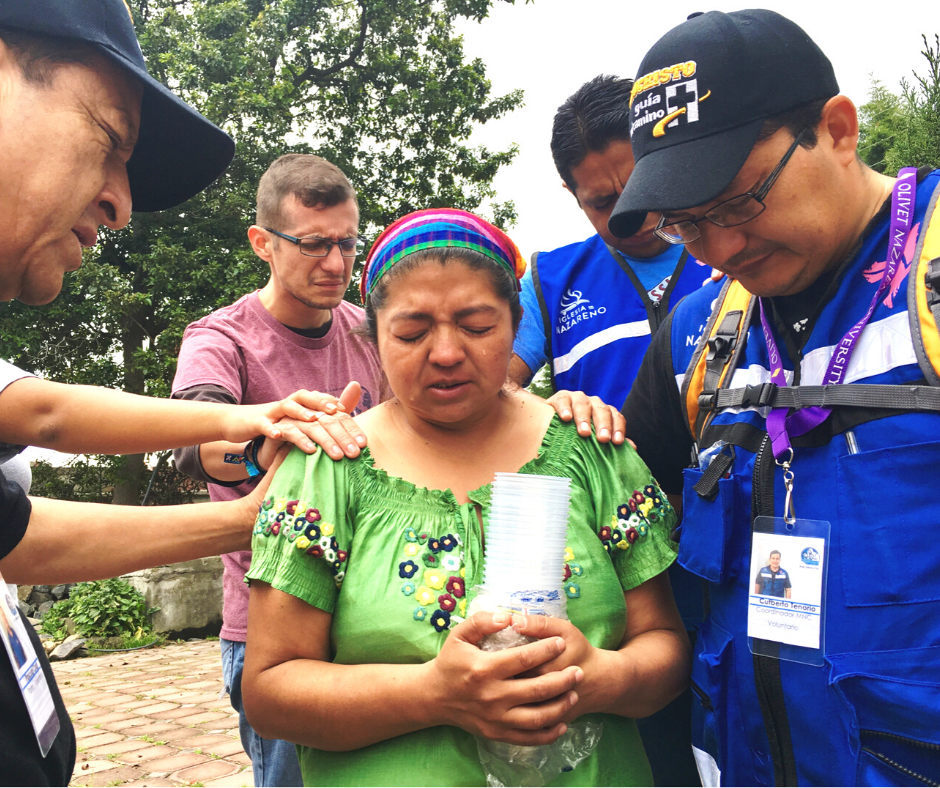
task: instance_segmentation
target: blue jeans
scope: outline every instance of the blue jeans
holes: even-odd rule
[[[232,707],[238,712],[240,738],[246,753],[251,759],[255,786],[259,788],[266,787],[284,788],[303,785],[296,747],[290,742],[262,738],[252,729],[245,716],[242,699],[241,684],[244,663],[245,643],[221,639],[221,648],[224,686],[230,697]]]

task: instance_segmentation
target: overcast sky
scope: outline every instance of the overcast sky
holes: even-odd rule
[[[499,200],[514,200],[519,217],[511,234],[525,256],[585,238],[594,232],[572,198],[562,189],[549,152],[550,127],[557,107],[582,84],[602,72],[633,78],[645,53],[665,32],[685,20],[690,12],[714,10],[713,5],[688,2],[643,2],[619,0],[516,0],[516,6],[497,1],[490,17],[481,24],[462,23],[466,55],[483,59],[496,96],[520,87],[525,93],[525,106],[502,119],[490,122],[475,134],[473,142],[500,149],[516,142],[521,150],[513,164],[500,172],[495,182]],[[767,2],[764,6],[788,16],[806,30],[832,61],[842,91],[858,105],[867,100],[871,74],[897,92],[901,77],[910,77],[913,69],[926,75],[927,60],[920,54],[923,47],[920,35],[940,33],[940,4],[936,0],[886,4],[791,0],[787,3]],[[746,6],[720,6],[722,11],[733,11]]]

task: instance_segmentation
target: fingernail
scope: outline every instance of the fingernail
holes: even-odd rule
[[[317,445],[313,442],[309,440],[308,439],[305,443],[304,448],[311,451],[315,449]]]
[[[525,616],[517,614],[513,614],[512,618],[513,622],[513,626],[519,628],[523,628],[527,625],[527,620]]]
[[[579,666],[576,670],[575,675],[576,680],[579,684],[584,678],[584,672]]]
[[[355,444],[351,443],[347,445],[347,451],[351,453],[354,453],[358,451],[358,447]]]
[[[331,448],[331,453],[336,456],[341,456],[344,454],[343,453],[339,446],[335,445]]]
[[[336,405],[333,403],[329,403],[325,406],[325,410],[330,411],[330,412],[336,409]]]
[[[577,704],[579,697],[577,693],[573,691],[569,693],[569,700],[571,707]]]
[[[280,433],[281,434],[279,430],[272,430],[272,439],[276,439],[280,437]]]
[[[563,410],[562,414],[562,418],[566,420],[571,418],[571,414],[572,415],[570,411],[566,409],[567,410]]]
[[[581,423],[580,428],[583,431],[588,431],[590,428],[588,422],[587,423],[586,421]]]
[[[557,652],[559,653],[564,650],[565,646],[565,640],[561,637],[554,638],[555,643],[554,644]]]
[[[307,419],[312,419],[314,416],[314,412],[308,409],[304,411],[304,418]]]
[[[366,445],[366,440],[365,436],[356,436],[356,441],[360,447]]]
[[[606,428],[602,428],[599,433],[599,437],[604,438],[610,437],[609,436],[609,430]]]
[[[493,620],[495,624],[505,625],[510,623],[511,619],[510,614],[503,612],[498,612],[493,615]]]
[[[618,431],[614,433],[614,440],[618,442],[623,440],[623,434],[619,431]]]

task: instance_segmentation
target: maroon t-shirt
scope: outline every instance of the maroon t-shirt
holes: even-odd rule
[[[238,403],[255,404],[279,400],[300,389],[314,390],[339,396],[349,381],[358,381],[363,389],[357,413],[380,403],[385,388],[384,377],[375,347],[367,339],[350,333],[363,319],[363,310],[345,301],[332,311],[332,326],[322,338],[306,338],[281,324],[263,307],[256,291],[188,326],[184,334],[173,389],[174,394],[200,385],[218,385],[229,391]],[[238,641],[246,640],[248,592],[244,577],[250,563],[250,550],[223,555],[223,623],[221,638]],[[255,484],[251,481],[232,487],[208,484],[210,498],[214,501],[232,500],[248,494]]]

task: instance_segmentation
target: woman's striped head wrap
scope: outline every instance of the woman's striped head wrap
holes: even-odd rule
[[[368,255],[360,286],[363,303],[380,279],[398,262],[412,253],[433,248],[464,248],[476,251],[491,259],[513,276],[517,287],[527,265],[515,244],[503,231],[486,221],[468,212],[455,209],[429,209],[408,214],[387,227],[372,246]]]

